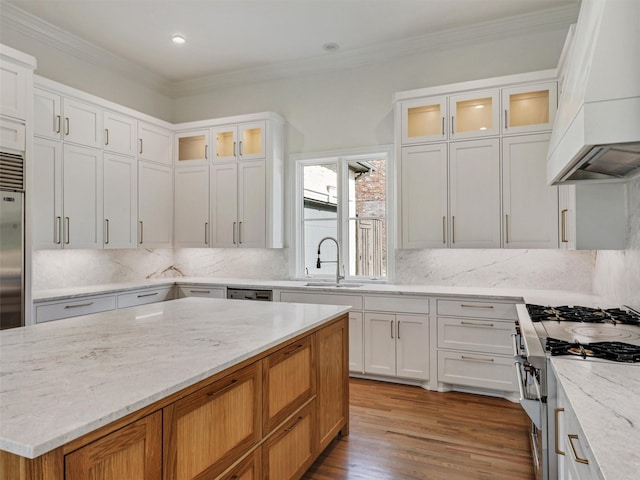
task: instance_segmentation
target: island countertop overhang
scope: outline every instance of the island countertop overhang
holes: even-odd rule
[[[2,332],[0,342],[0,449],[27,458],[34,458],[68,442],[234,366],[271,348],[321,326],[346,313],[350,309],[341,306],[273,303],[210,299],[188,298],[80,317]]]

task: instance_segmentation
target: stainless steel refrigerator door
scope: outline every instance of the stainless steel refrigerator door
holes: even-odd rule
[[[10,191],[0,191],[0,329],[19,327],[24,325],[24,299],[23,268],[24,264],[23,193]]]

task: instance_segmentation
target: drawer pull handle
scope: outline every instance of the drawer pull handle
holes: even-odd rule
[[[555,422],[555,450],[556,454],[561,455],[565,455],[566,452],[560,450],[559,447],[559,425],[558,427],[559,420],[559,414],[560,412],[564,412],[564,408],[555,408],[554,410]]]
[[[65,117],[66,130],[65,134],[66,136],[70,135],[70,121],[68,117]]]
[[[461,325],[467,325],[485,327],[492,327],[495,325],[492,323],[472,322],[461,321]]]
[[[92,300],[91,302],[80,304],[66,305],[65,308],[66,309],[74,308],[85,307],[93,305],[94,302]]]
[[[238,381],[237,379],[233,379],[229,384],[223,387],[216,391],[207,393],[207,396],[212,397],[220,394],[230,389],[236,385]]]
[[[459,305],[463,308],[479,308],[492,309],[495,307],[492,305],[476,305],[464,304]]]
[[[203,293],[208,294],[212,292],[209,290],[189,290],[190,293]]]
[[[494,362],[494,359],[492,358],[485,358],[469,356],[461,355],[461,358],[467,360],[477,361],[486,362]]]
[[[142,294],[137,295],[137,298],[140,298],[154,296],[159,294],[159,292],[152,292],[154,293]]]
[[[579,438],[577,434],[569,434],[568,437],[575,461],[582,464],[589,464],[589,463],[588,459],[585,459],[578,456],[573,440],[577,440]]]
[[[299,416],[296,420],[290,427],[285,429],[285,432],[291,432],[299,423],[303,418],[302,416]]]
[[[301,349],[306,345],[304,344],[300,344],[296,345],[292,348],[284,353],[284,355],[290,355],[296,352]]]
[[[105,145],[109,145],[109,130],[107,129],[105,129]]]
[[[568,243],[567,234],[567,230],[566,215],[568,211],[568,209],[565,209],[561,210],[561,242],[564,243]]]

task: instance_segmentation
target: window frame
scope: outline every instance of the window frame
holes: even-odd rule
[[[352,275],[345,275],[345,281],[385,283],[392,281],[395,270],[396,225],[395,220],[395,166],[393,145],[382,145],[380,146],[291,155],[291,183],[292,187],[290,244],[290,278],[302,280],[335,280],[335,275],[315,274],[311,271],[305,272],[304,253],[304,178],[304,166],[326,163],[337,163],[338,168],[337,191],[338,202],[337,211],[337,221],[338,240],[340,244],[341,262],[348,272],[349,252],[348,229],[349,231],[348,178],[348,162],[386,159],[386,194],[385,211],[387,258],[386,277],[375,277]]]

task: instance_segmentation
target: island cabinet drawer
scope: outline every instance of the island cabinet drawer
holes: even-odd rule
[[[64,480],[108,479],[162,480],[162,415],[161,411],[156,412],[86,445],[66,455],[64,459]]]
[[[179,285],[178,288],[178,298],[194,297],[213,298],[226,298],[226,293],[224,287],[213,287],[206,285]]]
[[[362,310],[363,306],[363,300],[362,296],[356,295],[331,294],[321,293],[314,293],[310,292],[306,293],[296,292],[282,292],[280,296],[280,302],[299,303],[309,303],[335,305],[349,306],[356,310]]]
[[[260,480],[263,478],[262,471],[262,455],[261,457],[262,448],[260,446],[254,450],[239,463],[217,478],[216,480]]]
[[[429,298],[423,297],[397,295],[395,296],[365,296],[364,303],[364,309],[368,311],[374,311],[398,313],[398,312],[407,313],[429,314]]]
[[[437,330],[438,348],[444,348],[495,354],[511,355],[513,350],[511,335],[515,332],[515,322],[481,319],[438,317],[437,322]]]
[[[168,287],[164,287],[153,289],[138,290],[134,292],[119,294],[117,298],[117,304],[119,309],[124,308],[147,304],[165,301],[175,299],[173,286]]]
[[[174,480],[200,478],[214,478],[225,470],[261,440],[261,407],[262,385],[260,363],[255,363],[183,398],[163,409],[163,419],[165,442],[165,456],[164,460],[165,480]]]
[[[263,479],[268,480],[280,480],[299,479],[302,475],[312,464],[317,450],[314,432],[316,420],[315,399],[286,421],[263,445]]]
[[[308,336],[277,351],[265,358],[263,365],[264,375],[263,416],[263,435],[269,433],[316,394],[315,352],[313,346],[312,336]]]
[[[462,317],[492,318],[496,319],[517,320],[516,308],[514,303],[507,303],[487,301],[467,300],[463,299],[459,300],[449,300],[437,299],[437,314],[442,315]]]
[[[116,299],[115,295],[106,295],[102,296],[92,296],[76,299],[72,301],[54,302],[43,304],[36,304],[35,308],[36,312],[36,323],[41,323],[66,318],[113,310],[116,308]]]
[[[512,358],[463,352],[438,351],[438,382],[443,383],[509,392],[517,391],[517,386]]]

